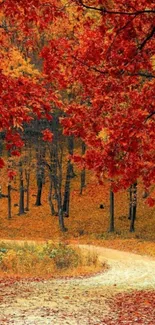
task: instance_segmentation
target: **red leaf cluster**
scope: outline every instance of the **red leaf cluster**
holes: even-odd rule
[[[13,170],[8,170],[8,175],[9,181],[12,181],[16,175],[16,172]]]
[[[50,130],[46,129],[43,131],[42,132],[43,136],[43,140],[48,142],[52,142],[53,138],[53,134]]]

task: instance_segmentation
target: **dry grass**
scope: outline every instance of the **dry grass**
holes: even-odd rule
[[[88,252],[83,252],[78,248],[73,248],[67,245],[61,243],[55,244],[57,243],[47,242],[46,244],[10,243],[0,243],[0,275],[3,276],[35,277],[41,277],[45,278],[71,276],[81,276],[96,273],[107,268],[105,264],[100,263],[96,254]]]

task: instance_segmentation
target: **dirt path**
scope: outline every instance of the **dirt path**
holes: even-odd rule
[[[98,254],[101,261],[106,261],[109,266],[109,270],[105,273],[88,278],[80,279],[67,279],[48,280],[40,282],[35,282],[19,281],[10,286],[0,285],[0,324],[33,325],[96,325],[102,324],[103,318],[110,313],[109,307],[107,302],[110,297],[117,292],[133,289],[155,289],[155,259],[125,252],[99,247],[84,245],[79,245],[80,249],[92,251]]]

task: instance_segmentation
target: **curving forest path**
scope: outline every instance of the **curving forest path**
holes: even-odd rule
[[[108,324],[102,320],[112,313],[109,304],[115,294],[132,290],[155,290],[155,259],[149,257],[116,250],[88,245],[78,245],[81,249],[97,253],[101,261],[105,262],[109,265],[109,269],[105,272],[86,278],[56,279],[40,281],[41,282],[24,280],[18,281],[8,285],[2,282],[0,284],[0,324],[33,325],[93,325]],[[127,322],[126,324],[132,324]]]

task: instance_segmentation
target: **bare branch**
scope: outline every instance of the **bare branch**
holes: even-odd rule
[[[155,111],[154,111],[148,115],[145,121],[146,123],[148,119],[150,119],[154,114],[155,116]]]
[[[84,4],[82,0],[80,0],[76,1],[85,8],[87,9],[94,10],[107,14],[122,15],[127,15],[129,16],[145,14],[155,14],[155,10],[153,9],[139,10],[131,12],[121,11],[117,11],[109,10],[104,7],[97,7],[91,6]]]
[[[101,70],[93,66],[88,66],[90,65],[85,62],[74,56],[72,56],[73,58],[84,66],[85,66],[90,70],[96,71],[97,72],[101,74],[105,74],[109,73],[105,70],[106,71],[102,70]]]
[[[141,72],[133,73],[133,74],[128,72],[124,70],[120,70],[119,72],[118,70],[118,76],[120,75],[135,76],[144,77],[150,79],[155,79],[155,75],[154,75],[150,73]],[[74,56],[72,56],[74,59],[84,66],[85,66],[90,70],[92,70],[96,72],[104,75],[108,74],[108,71],[106,70],[101,70],[93,66],[88,66],[90,65],[85,62]]]
[[[144,77],[150,79],[155,79],[155,75],[149,73],[141,72],[136,72],[138,73],[129,74],[132,76],[137,76]]]
[[[152,38],[155,33],[155,26],[154,26],[151,31],[144,40],[139,47],[140,50],[142,50],[148,41]]]

